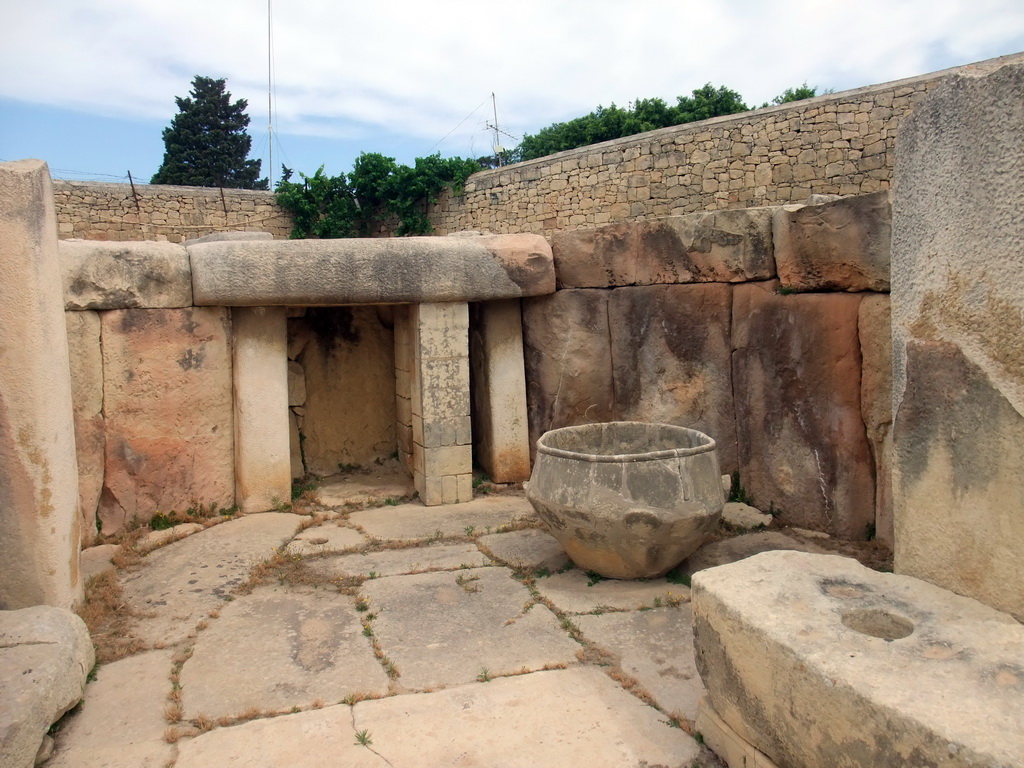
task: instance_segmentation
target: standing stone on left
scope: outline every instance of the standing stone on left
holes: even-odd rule
[[[40,160],[0,163],[0,262],[4,268],[0,286],[0,516],[0,610],[47,604],[67,608],[81,602],[83,587],[78,568],[79,553],[78,482],[67,338],[64,315],[53,194],[47,166]]]
[[[104,534],[114,532],[135,518],[146,523],[155,512],[183,511],[194,504],[230,506],[234,501],[232,382],[229,317],[227,308],[192,308],[178,309],[128,309],[105,312],[101,317],[106,429],[106,465],[99,513]]]

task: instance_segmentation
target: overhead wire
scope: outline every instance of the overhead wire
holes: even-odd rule
[[[483,107],[489,98],[485,98],[477,107],[468,114],[452,129],[443,137],[430,147],[430,152],[443,142],[457,130],[471,117]]]

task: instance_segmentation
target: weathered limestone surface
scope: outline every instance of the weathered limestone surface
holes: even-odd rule
[[[492,566],[491,561],[471,543],[459,544],[431,544],[404,550],[359,552],[319,558],[308,563],[308,567],[315,573],[329,576],[332,580],[353,576],[371,578],[446,570],[451,571],[473,567]]]
[[[739,282],[749,280],[769,279],[774,276],[772,225],[772,207],[762,207],[691,214],[639,223],[639,243],[641,251],[648,254],[648,273],[637,283]]]
[[[573,288],[602,288],[635,284],[636,263],[639,257],[636,224],[629,222],[623,222],[618,224],[586,229],[555,232],[551,237],[557,284],[560,291]]]
[[[104,665],[98,670],[95,680],[87,685],[81,709],[62,725],[58,735],[56,755],[45,764],[50,768],[78,768],[96,766],[104,768],[162,768],[173,759],[174,747],[162,739],[168,725],[162,711],[167,703],[165,689],[144,683],[151,679],[165,680],[172,667],[173,650],[156,650]]]
[[[696,662],[715,712],[740,736],[778,764],[806,768],[836,764],[837,755],[868,765],[918,764],[952,766],[1021,765],[1024,737],[1018,723],[1024,701],[1021,674],[1024,664],[1024,628],[1010,616],[917,579],[872,571],[844,557],[773,551],[694,575],[692,598]]]
[[[690,766],[699,753],[696,743],[681,730],[665,726],[665,717],[616,685],[606,674],[592,667],[541,672],[449,689],[429,696],[410,696],[362,702],[353,709],[354,727],[373,733],[374,747],[393,768],[414,768],[418,766],[458,764],[485,766],[570,766],[580,764],[593,768],[622,768],[626,766]],[[515,755],[510,754],[509,745],[514,744]]]
[[[79,482],[79,510],[82,547],[88,547],[94,540],[97,532],[96,517],[103,484],[105,442],[103,412],[103,380],[100,319],[96,311],[65,312],[69,354],[76,448]]]
[[[180,671],[186,717],[204,715],[213,718],[234,716],[253,708],[272,711],[311,707],[315,701],[336,702],[353,693],[383,695],[388,689],[388,678],[374,657],[370,640],[364,637],[353,598],[336,594],[327,600],[323,590],[269,585],[222,607],[218,619],[197,638],[192,656]]]
[[[776,282],[739,285],[733,289],[733,371],[736,400],[740,477],[744,486],[762,510],[774,505],[783,523],[821,530],[840,537],[864,539],[874,521],[874,488],[872,462],[861,413],[860,354],[857,332],[860,295],[779,295]]]
[[[895,566],[898,572],[909,573],[1007,611],[1024,622],[1024,581],[1020,567],[1024,538],[1024,419],[996,384],[953,343],[911,340],[906,347],[907,380],[894,430],[895,462],[893,469],[897,502],[895,526]]]
[[[192,302],[191,269],[188,254],[184,247],[170,243],[140,242],[129,245],[83,240],[63,240],[58,243],[66,306],[68,310],[143,308],[177,308],[190,306]]]
[[[412,426],[412,471],[415,488],[424,504],[431,505],[467,502],[472,499],[472,432],[470,394],[469,314],[466,302],[420,303],[411,308],[409,315],[413,340],[413,358],[410,379],[410,406]]]
[[[529,478],[531,468],[525,378],[521,309],[519,299],[472,304],[470,327],[470,353],[473,393],[472,401],[475,460],[493,481],[500,483],[520,482]]]
[[[524,612],[519,609],[531,599],[528,590],[505,568],[491,567],[387,577],[365,581],[361,590],[378,614],[373,627],[374,634],[400,671],[404,687],[418,690],[473,682],[485,666],[492,675],[511,674],[522,670],[537,671],[550,664],[573,663],[578,645],[561,630],[558,620],[547,607],[539,604]]]
[[[598,288],[640,285],[704,282],[735,282],[754,279],[767,279],[774,276],[772,253],[772,208],[752,208],[732,211],[698,213],[646,222],[627,222],[590,229],[571,230],[555,233],[551,239],[559,288]]]
[[[774,217],[775,261],[780,281],[784,287],[800,291],[838,290],[843,291],[888,291],[890,284],[890,260],[891,216],[888,190],[873,194],[848,197],[816,205],[786,206],[778,209]]]
[[[667,423],[698,430],[714,438],[722,472],[730,473],[737,469],[735,413],[730,359],[731,291],[730,286],[718,284],[623,288],[613,291],[607,301],[616,419]]]
[[[426,539],[436,536],[452,536],[465,535],[466,526],[475,526],[476,533],[486,529],[498,530],[504,526],[527,520],[535,520],[535,514],[525,498],[514,496],[484,496],[454,507],[425,508],[419,504],[412,503],[361,510],[350,514],[350,522],[370,536],[386,540],[403,539]]]
[[[250,515],[195,533],[180,541],[152,552],[146,556],[144,568],[121,575],[125,598],[129,607],[147,617],[139,626],[138,635],[145,643],[170,645],[184,640],[194,629],[197,622],[207,617],[210,610],[222,608],[232,598],[232,590],[246,580],[254,566],[269,558],[297,532],[304,518],[293,514],[269,512]]]
[[[367,538],[353,528],[341,527],[332,522],[307,528],[294,537],[285,549],[288,554],[304,556],[309,555],[319,555],[342,550],[355,550],[367,544]]]
[[[536,580],[536,586],[541,595],[565,613],[581,615],[594,613],[607,609],[627,611],[644,610],[678,601],[689,600],[689,588],[683,585],[670,584],[665,579],[631,580],[601,579],[596,581],[584,571],[576,568]]]
[[[687,602],[678,606],[642,611],[609,612],[599,615],[583,615],[574,619],[585,637],[613,655],[625,673],[637,679],[642,687],[652,695],[662,711],[679,716],[692,723],[696,718],[698,702],[704,694],[704,688],[693,662],[691,607]]]
[[[551,296],[524,301],[524,343],[531,447],[545,431],[565,426],[613,420],[615,411],[608,320],[608,292],[597,290],[562,290]]]
[[[489,766],[533,765],[563,766],[581,762],[593,768],[651,765],[689,765],[699,753],[696,743],[682,731],[665,726],[664,717],[629,694],[597,669],[575,669],[544,672],[455,687],[425,695],[397,696],[250,722],[233,728],[220,728],[180,744],[177,768],[193,768],[237,764],[257,768],[274,768],[285,765],[306,768],[331,768],[342,765],[353,768],[414,768],[454,764]],[[367,748],[355,742],[360,731],[372,739]],[[515,744],[515,756],[509,754],[509,744]]]
[[[555,290],[554,271],[550,247],[544,238],[533,234],[514,237],[486,236],[450,238],[431,237],[202,243],[187,248],[192,264],[194,301],[199,306],[328,305],[427,302],[476,301],[546,294]]]
[[[723,505],[722,520],[725,524],[735,529],[747,530],[767,527],[772,523],[774,518],[770,515],[766,514],[747,504],[738,502],[728,502]]]
[[[48,728],[81,699],[94,659],[92,642],[84,622],[68,610],[43,605],[19,610],[0,611],[0,689],[3,693],[0,705],[0,764],[7,768],[31,768]]]
[[[364,465],[385,458],[395,450],[395,384],[393,331],[383,324],[375,307],[312,308],[301,321],[313,332],[299,357],[306,384],[305,410],[300,429],[304,437],[302,445],[307,472],[323,476],[337,474],[340,465]]]
[[[1019,568],[1024,545],[1024,441],[1024,219],[1020,214],[1024,200],[1024,148],[1019,131],[1024,119],[1024,68],[1017,62],[984,77],[954,77],[943,83],[904,126],[898,149],[893,223],[894,455],[895,570],[920,577],[1024,618],[1024,569]]]
[[[157,511],[183,510],[196,503],[230,506],[234,501],[232,386],[230,347],[230,323],[227,310],[219,308],[158,309],[132,309],[104,312],[101,319],[104,372],[104,411],[106,419],[106,467],[99,513],[105,534],[116,531],[135,517],[145,522]]]
[[[0,283],[0,522],[0,609],[23,608],[43,603],[68,608],[81,601],[83,584],[78,571],[80,531],[78,475],[66,324],[64,318],[52,193],[47,166],[41,161],[29,160],[0,164],[0,252],[3,258],[4,276]]]
[[[728,767],[741,766],[745,768],[777,768],[776,764],[760,751],[741,738],[734,730],[719,717],[705,696],[699,703],[694,729],[703,736],[703,743],[713,751]]]
[[[550,573],[560,570],[571,562],[561,546],[548,532],[536,529],[526,529],[518,531],[481,536],[478,541],[485,547],[491,555],[514,569],[545,570]]]
[[[890,297],[886,294],[868,294],[862,299],[859,310],[858,325],[862,361],[861,370],[861,409],[874,463],[876,493],[875,498],[875,536],[893,549],[892,470],[892,332]]]
[[[235,727],[219,728],[183,742],[178,746],[178,757],[174,764],[178,768],[205,768],[235,764],[249,768],[276,768],[280,766],[294,766],[298,768],[387,768],[387,763],[371,750],[358,744],[355,739],[356,730],[352,726],[352,709],[347,705],[339,705],[268,719],[253,720]]]
[[[292,471],[290,445],[289,374],[286,357],[287,341],[286,317],[282,308],[263,308],[235,308],[232,312],[233,341],[232,348],[232,371],[234,390],[235,501],[243,512],[267,511],[290,501]]]

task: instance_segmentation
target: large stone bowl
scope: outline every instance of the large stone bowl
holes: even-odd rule
[[[537,443],[538,451],[531,479],[525,486],[527,499],[577,566],[609,578],[630,579],[662,576],[696,550],[716,527],[725,501],[714,440],[699,431],[667,424],[632,422],[611,422],[558,429],[545,433]]]

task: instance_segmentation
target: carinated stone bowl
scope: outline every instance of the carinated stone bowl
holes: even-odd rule
[[[577,566],[609,578],[630,579],[662,576],[696,550],[716,527],[725,501],[714,439],[698,431],[664,423],[612,422],[563,428],[547,432],[539,439],[536,461],[525,492],[528,500]]]

